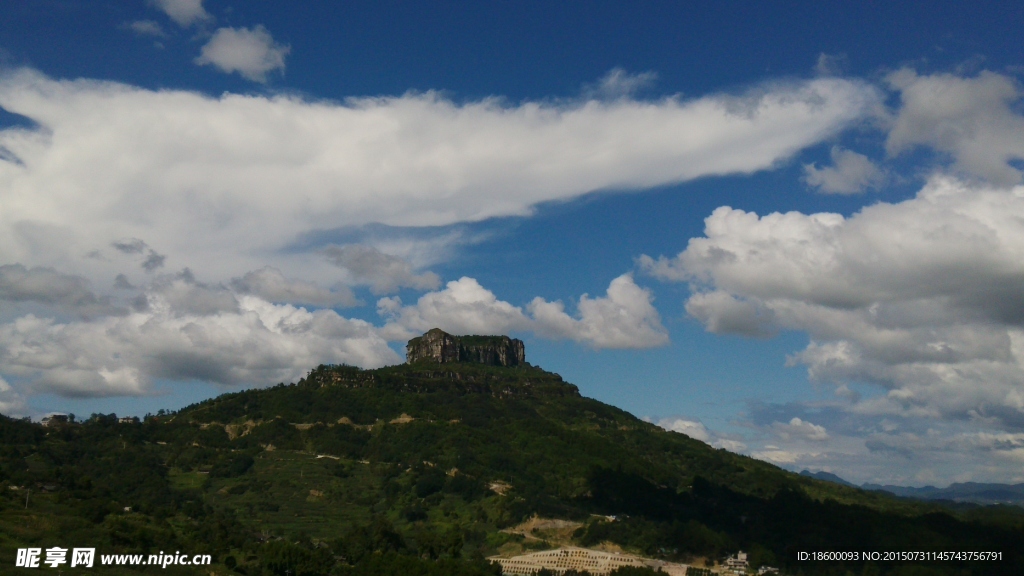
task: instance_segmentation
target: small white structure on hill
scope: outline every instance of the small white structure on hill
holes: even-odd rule
[[[724,563],[726,570],[727,570],[734,574],[745,574],[749,566],[747,553],[740,551],[737,554],[726,559]]]
[[[42,418],[41,423],[44,427],[58,427],[69,423],[70,421],[68,415],[62,414],[52,414]]]
[[[574,547],[566,547],[557,549],[521,555],[509,558],[493,557],[489,559],[501,563],[503,574],[513,576],[525,576],[534,574],[543,568],[559,574],[571,569],[578,571],[585,570],[594,576],[604,576],[621,566],[647,567],[659,570],[667,576],[685,576],[687,565],[672,563],[625,554],[604,552]]]

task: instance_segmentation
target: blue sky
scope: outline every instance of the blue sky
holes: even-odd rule
[[[709,443],[795,469],[829,470],[853,481],[922,485],[970,480],[1020,482],[1024,452],[1024,117],[1024,54],[1015,32],[1024,8],[1006,3],[557,3],[254,2],[10,0],[0,21],[0,413],[37,416],[50,412],[145,414],[245,387],[293,381],[320,362],[378,366],[400,361],[406,339],[436,325],[455,333],[510,333],[526,340],[528,360],[576,382],[584,393]]]

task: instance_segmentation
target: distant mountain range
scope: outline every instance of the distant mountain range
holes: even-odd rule
[[[849,482],[834,474],[822,471],[812,472],[804,470],[799,475],[871,491],[883,491],[902,497],[923,500],[944,500],[979,504],[983,505],[1000,504],[1024,505],[1024,484],[977,483],[973,482],[955,483],[945,488],[938,488],[933,486],[911,487],[866,483],[859,486]]]

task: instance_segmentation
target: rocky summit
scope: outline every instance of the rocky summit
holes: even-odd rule
[[[498,366],[513,366],[525,364],[525,349],[523,341],[505,336],[454,336],[435,327],[424,334],[409,341],[407,345],[407,363],[426,361],[441,363],[460,362],[477,363]]]

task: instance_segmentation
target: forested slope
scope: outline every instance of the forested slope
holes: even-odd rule
[[[761,461],[723,451],[640,420],[623,411],[582,396],[558,376],[528,365],[511,367],[422,363],[368,370],[342,366],[319,366],[297,384],[233,393],[136,423],[120,423],[112,416],[95,415],[83,423],[49,429],[22,421],[0,418],[0,479],[8,488],[0,499],[0,553],[7,564],[18,547],[86,544],[110,551],[178,550],[215,556],[214,571],[248,574],[289,574],[492,573],[483,558],[495,552],[536,548],[545,544],[501,531],[535,514],[580,522],[574,538],[580,546],[611,542],[638,553],[686,562],[696,557],[717,558],[740,549],[751,551],[754,562],[780,566],[793,573],[893,573],[912,568],[939,574],[1023,574],[1024,530],[1011,520],[998,525],[964,521],[939,508],[798,476]],[[798,563],[795,552],[822,550],[964,550],[1002,551],[1003,561],[992,563]]]

